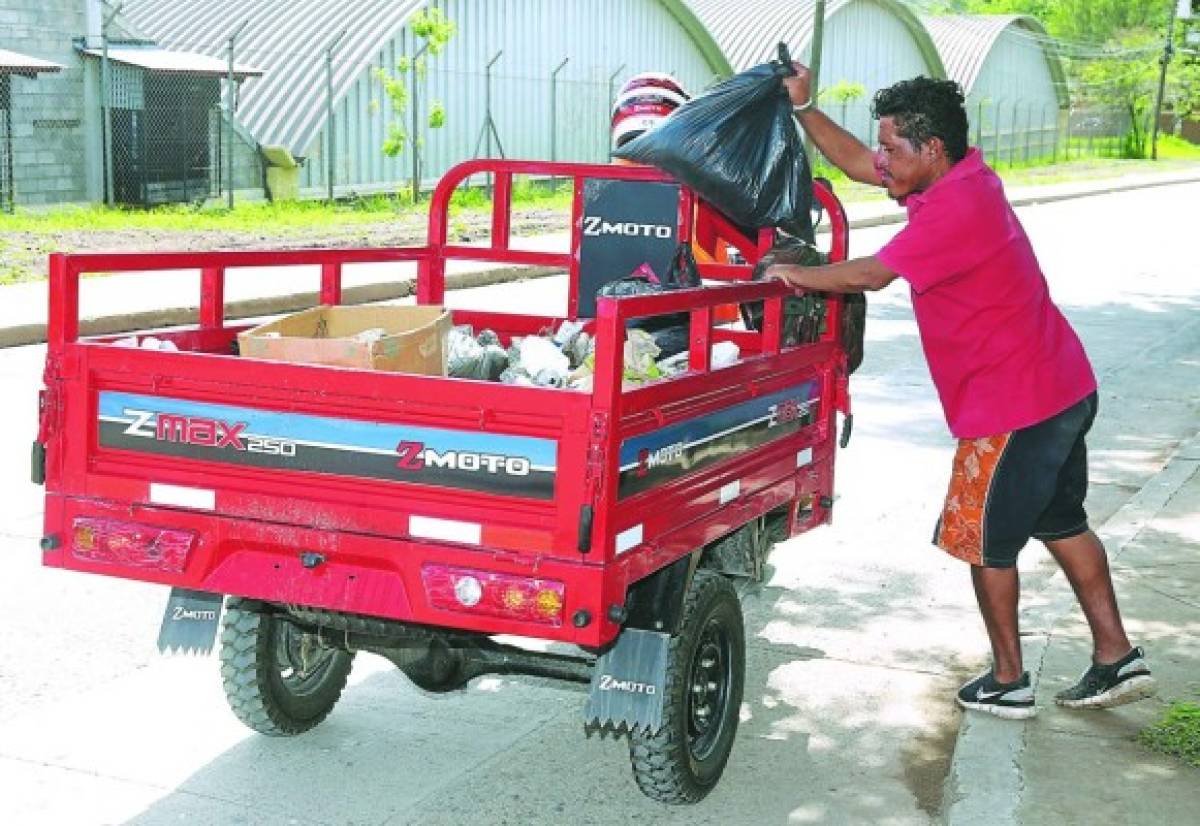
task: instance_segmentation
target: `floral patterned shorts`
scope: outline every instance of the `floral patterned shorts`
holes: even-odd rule
[[[1043,540],[1065,539],[1089,529],[1084,505],[1087,489],[1087,457],[1085,439],[1099,407],[1094,393],[1048,420],[1010,433],[959,441],[946,501],[934,533],[934,544],[958,558],[977,566],[1012,568],[1022,547],[1032,538]]]

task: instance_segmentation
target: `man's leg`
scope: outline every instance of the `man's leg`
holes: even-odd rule
[[[972,565],[971,574],[978,605],[986,627],[992,650],[995,679],[1001,683],[1011,683],[1021,678],[1023,671],[1018,622],[1019,576],[1016,567],[994,568]]]
[[[1093,660],[1102,665],[1115,663],[1129,653],[1132,647],[1124,629],[1114,591],[1104,546],[1094,532],[1088,531],[1063,539],[1045,540],[1046,546],[1064,571],[1073,589],[1090,627],[1094,645]]]

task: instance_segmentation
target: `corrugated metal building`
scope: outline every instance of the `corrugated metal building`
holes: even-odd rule
[[[443,0],[431,3],[420,0],[127,0],[122,13],[139,29],[164,46],[215,55],[227,55],[229,36],[240,28],[234,47],[235,58],[263,69],[263,77],[245,82],[236,116],[254,142],[284,147],[302,163],[301,187],[312,192],[325,192],[331,171],[337,192],[393,190],[413,177],[411,144],[400,157],[387,157],[382,150],[396,113],[376,74],[382,69],[409,86],[410,109],[401,117],[405,131],[421,140],[419,178],[428,185],[455,162],[485,154],[595,161],[607,160],[609,103],[614,89],[625,77],[646,70],[670,70],[689,88],[700,89],[731,70],[720,49],[681,0],[523,0]],[[414,14],[428,7],[440,10],[458,29],[441,54],[429,58],[424,76],[397,73],[397,63],[416,54],[423,44],[406,26]],[[433,101],[444,106],[445,128],[428,128],[428,114]]]
[[[949,77],[960,83],[966,95],[973,142],[983,147],[985,154],[994,160],[1019,161],[1051,154],[1069,99],[1063,66],[1046,30],[1034,17],[1011,15],[964,15],[923,18],[923,22],[939,51]]]
[[[305,193],[393,191],[418,181],[426,188],[454,163],[483,154],[603,162],[608,156],[610,104],[615,90],[628,76],[646,70],[671,71],[694,93],[732,72],[771,58],[782,38],[799,60],[810,53],[814,0],[362,0],[124,0],[109,29],[110,71],[108,114],[118,131],[106,137],[99,54],[102,0],[0,0],[0,11],[17,23],[0,31],[0,47],[60,64],[65,70],[39,81],[10,84],[13,175],[7,181],[19,204],[104,199],[106,188],[135,203],[223,195],[231,180],[239,197],[263,195],[265,182],[292,176]],[[915,74],[957,78],[969,93],[975,137],[1003,161],[1035,155],[1052,135],[1065,94],[1061,67],[1045,44],[1045,32],[1032,17],[918,18],[900,0],[828,0],[821,78],[823,108],[869,143],[875,139],[868,103],[876,89]],[[458,28],[442,53],[428,56],[426,71],[401,73],[396,65],[418,53],[425,42],[409,30],[416,16],[435,9]],[[224,128],[218,107],[230,101],[227,83],[222,82],[231,48],[238,78],[234,128]],[[408,111],[399,116],[378,75],[383,71],[399,81],[409,95]],[[408,132],[409,144],[398,158],[384,154],[391,129]],[[141,174],[157,164],[165,170],[128,185],[122,168]],[[183,99],[192,100],[187,118],[163,114]],[[288,164],[288,153],[302,163],[294,173],[267,164]],[[445,115],[443,129],[429,127],[434,109]],[[162,105],[138,108],[150,91]]]
[[[826,6],[824,43],[819,74],[823,109],[861,139],[873,143],[875,136],[868,104],[875,91],[900,79],[921,75],[941,78],[946,76],[941,57],[920,20],[903,4],[894,0],[830,0]],[[722,0],[686,0],[705,26],[710,30],[737,71],[773,58],[779,41],[787,42],[794,58],[806,63],[810,60],[815,4],[812,0],[741,0],[735,4]],[[828,90],[861,83],[863,95],[840,103],[833,99]]]

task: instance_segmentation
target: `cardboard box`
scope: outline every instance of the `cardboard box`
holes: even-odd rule
[[[239,351],[242,356],[262,359],[431,375],[446,375],[447,342],[452,323],[449,311],[440,306],[420,305],[413,306],[322,306],[309,309],[238,334]],[[359,336],[366,331],[377,331],[374,335]]]

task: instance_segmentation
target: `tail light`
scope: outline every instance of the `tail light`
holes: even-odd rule
[[[79,517],[72,522],[71,555],[83,560],[159,570],[172,573],[182,572],[197,536],[189,531],[169,529],[105,519]]]
[[[422,567],[422,578],[426,594],[431,605],[440,609],[557,626],[561,626],[565,600],[565,585],[561,582],[430,564]]]

